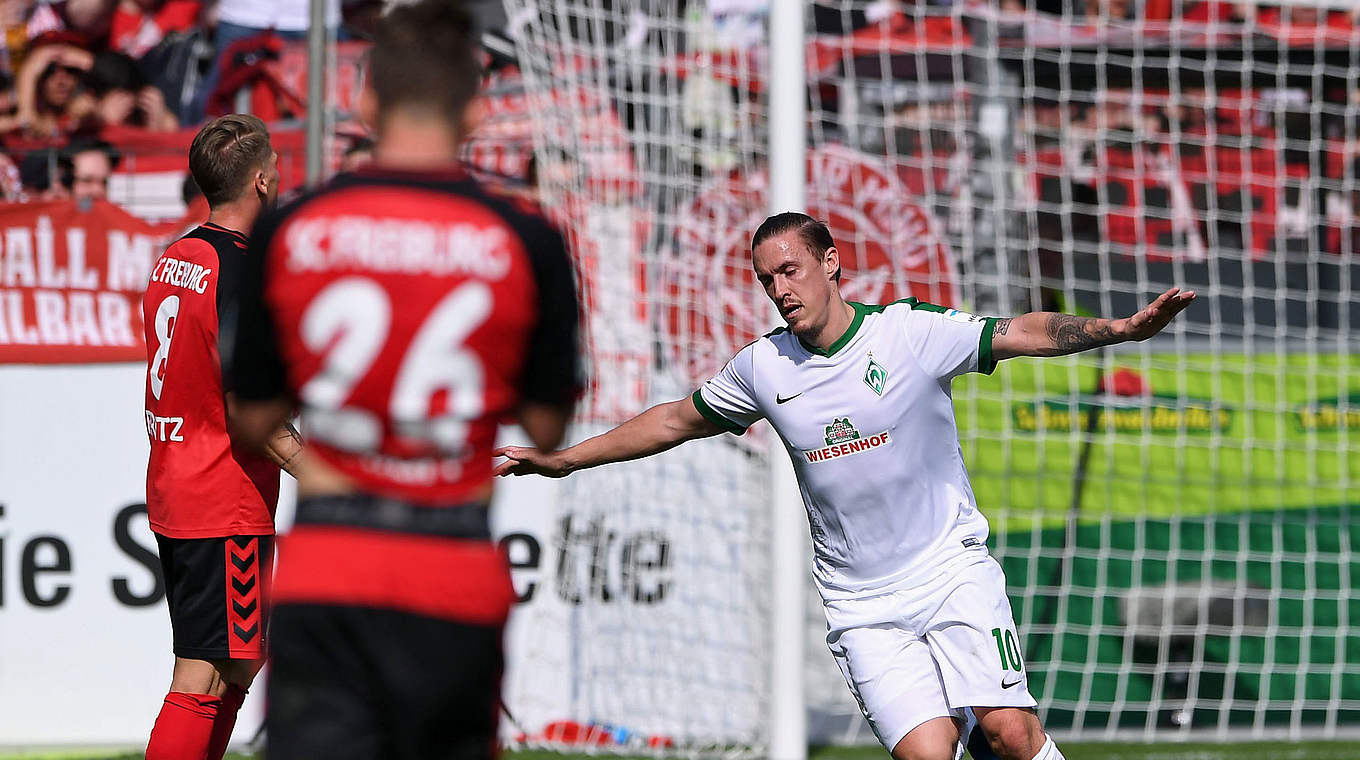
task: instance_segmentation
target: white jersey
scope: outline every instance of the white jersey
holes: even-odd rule
[[[991,347],[995,320],[908,299],[881,307],[852,303],[854,318],[846,333],[825,351],[810,348],[783,327],[743,348],[718,375],[694,392],[693,401],[703,416],[737,434],[764,417],[770,421],[792,458],[808,515],[814,544],[814,577],[825,600],[848,599],[872,590],[924,582],[945,563],[967,552],[983,552],[989,526],[977,507],[962,457],[951,395],[951,378],[971,370],[990,374],[996,366]]]

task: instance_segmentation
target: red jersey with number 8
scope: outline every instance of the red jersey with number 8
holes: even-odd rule
[[[496,427],[523,401],[569,406],[578,394],[575,297],[570,264],[560,234],[533,210],[487,191],[465,174],[432,175],[373,169],[338,177],[323,189],[267,216],[251,235],[262,269],[246,278],[259,306],[246,297],[232,372],[241,397],[261,399],[289,396],[301,403],[303,428],[313,453],[351,478],[363,492],[433,506],[484,499],[489,493]]]
[[[199,227],[171,245],[154,265],[143,300],[148,362],[145,395],[145,424],[151,446],[147,477],[147,506],[152,530],[164,536],[181,539],[272,534],[279,486],[279,468],[262,456],[235,449],[228,435],[219,342],[219,312],[236,308],[240,278],[246,258],[247,240],[240,233],[209,224]]]

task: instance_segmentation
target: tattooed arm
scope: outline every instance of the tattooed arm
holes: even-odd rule
[[[234,392],[228,391],[225,395],[228,425],[233,441],[243,444],[264,454],[284,471],[296,475],[294,469],[306,445],[299,432],[287,419],[294,413],[292,407],[285,402],[239,403]]]
[[[1036,312],[997,321],[994,328],[992,344],[993,355],[997,360],[1019,356],[1059,356],[1126,341],[1142,341],[1158,333],[1195,298],[1194,292],[1172,288],[1161,295],[1154,302],[1130,317],[1122,319],[1089,318],[1049,312]]]
[[[277,429],[265,446],[265,450],[268,457],[285,472],[294,474],[292,467],[294,461],[304,449],[304,442],[299,432],[291,423],[286,422]]]

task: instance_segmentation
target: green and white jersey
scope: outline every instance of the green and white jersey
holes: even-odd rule
[[[814,544],[814,575],[825,600],[846,599],[870,590],[925,581],[943,563],[967,551],[981,551],[989,526],[977,507],[962,457],[951,395],[951,379],[970,370],[989,374],[996,368],[991,348],[995,320],[908,299],[883,306],[852,303],[854,318],[846,332],[825,351],[810,348],[783,327],[745,347],[713,378],[693,393],[693,402],[704,417],[738,435],[761,418],[770,420],[792,459],[808,515]]]

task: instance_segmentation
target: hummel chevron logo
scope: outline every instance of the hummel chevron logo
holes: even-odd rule
[[[233,624],[233,630],[236,636],[242,641],[248,643],[255,637],[259,629],[259,624],[255,623],[248,628],[243,628],[238,624]]]
[[[255,587],[256,581],[255,577],[253,575],[244,582],[233,579],[231,581],[233,587],[238,594],[244,595],[250,592]]]
[[[1001,684],[1001,689],[1009,689],[1019,684],[1023,681],[1023,678],[1020,678],[1010,683],[1006,683],[1003,677]]]
[[[781,405],[801,396],[804,392],[799,393],[791,396],[785,397],[776,394],[776,403]]]

